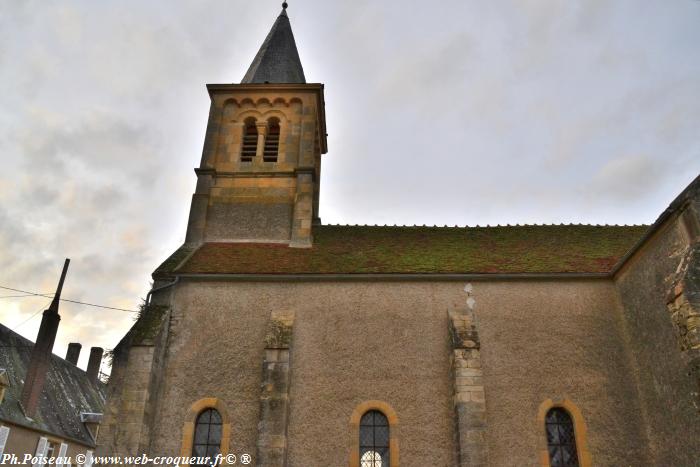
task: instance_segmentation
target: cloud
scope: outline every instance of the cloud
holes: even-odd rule
[[[611,160],[600,168],[592,181],[592,191],[603,197],[620,201],[627,199],[631,200],[641,197],[646,197],[650,187],[657,183],[660,179],[666,175],[662,164],[646,155],[641,154],[637,155],[624,156]]]
[[[16,142],[16,151],[22,155],[22,169],[28,172],[33,168],[39,166],[49,168],[43,175],[50,178],[67,177],[72,180],[81,180],[76,184],[97,185],[100,190],[104,189],[103,184],[116,181],[127,184],[136,183],[135,189],[145,189],[159,174],[157,163],[164,156],[156,148],[162,145],[158,134],[153,127],[122,119],[114,113],[92,112],[88,114],[73,115],[71,119],[43,126],[42,118],[28,130],[18,134]],[[112,187],[113,194],[118,192]]]

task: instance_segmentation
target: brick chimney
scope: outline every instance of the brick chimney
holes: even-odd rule
[[[86,372],[88,376],[91,380],[96,380],[98,379],[103,353],[103,348],[99,347],[91,347],[89,359],[87,368]]]
[[[70,260],[66,258],[57,289],[49,308],[43,312],[42,322],[34,345],[31,354],[20,399],[21,405],[27,417],[33,417],[36,411],[50,365],[52,351],[60,319],[58,312],[60,296]]]
[[[67,352],[65,360],[77,366],[82,346],[80,343],[69,343]]]

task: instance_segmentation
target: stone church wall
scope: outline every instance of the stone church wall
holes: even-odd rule
[[[700,346],[697,334],[700,330],[700,307],[698,291],[700,287],[700,260],[697,254],[700,237],[700,208],[700,184],[696,183],[691,188],[689,199],[683,200],[683,195],[677,200],[686,203],[661,224],[654,235],[646,241],[618,274],[616,280],[625,317],[626,338],[633,353],[643,412],[649,430],[648,435],[655,465],[695,466],[700,458],[700,417],[698,399],[700,384],[698,369]]]
[[[453,351],[448,313],[466,309],[464,282],[206,282],[183,278],[175,289],[160,397],[154,410],[151,453],[175,455],[182,453],[183,427],[191,407],[204,398],[216,398],[230,420],[229,452],[256,454],[264,366],[279,359],[266,350],[272,313],[292,314],[288,393],[275,396],[288,403],[288,415],[275,420],[287,420],[286,455],[290,466],[347,466],[356,434],[350,424],[353,412],[366,401],[381,401],[396,412],[397,424],[393,427],[402,466],[449,466],[457,463],[454,396],[456,386],[451,357]],[[578,280],[474,282],[475,320],[480,339],[481,380],[470,380],[468,384],[483,385],[487,427],[483,441],[491,465],[540,465],[545,434],[538,413],[548,400],[575,406],[586,428],[583,449],[596,465],[648,465],[647,441],[629,356],[624,347],[620,325],[622,321],[617,292],[611,280]]]

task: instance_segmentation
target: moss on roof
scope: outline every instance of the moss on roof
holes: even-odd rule
[[[174,273],[281,274],[426,273],[607,273],[643,234],[648,226],[545,225],[541,226],[474,227],[466,228],[428,227],[332,226],[315,226],[313,247],[306,249],[291,248],[286,245],[245,243],[206,243],[201,246],[175,270],[166,271],[159,267],[160,274]]]
[[[132,334],[131,345],[142,345],[151,341],[156,338],[162,327],[164,318],[168,310],[168,306],[152,305],[143,306],[136,322],[129,332]]]
[[[153,277],[162,277],[167,276],[178,268],[178,267],[197,247],[192,245],[184,244],[170,255],[153,273]]]

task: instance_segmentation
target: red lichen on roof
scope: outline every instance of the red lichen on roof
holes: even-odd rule
[[[293,248],[279,244],[233,243],[204,243],[178,267],[169,259],[156,271],[155,275],[178,273],[196,274],[211,273],[236,274],[342,274],[365,273],[447,274],[466,273],[607,273],[644,233],[648,226],[633,226],[545,225],[539,226],[478,227],[462,228],[428,227],[331,226],[318,226],[314,228],[313,248]],[[173,256],[184,259],[179,249]]]

